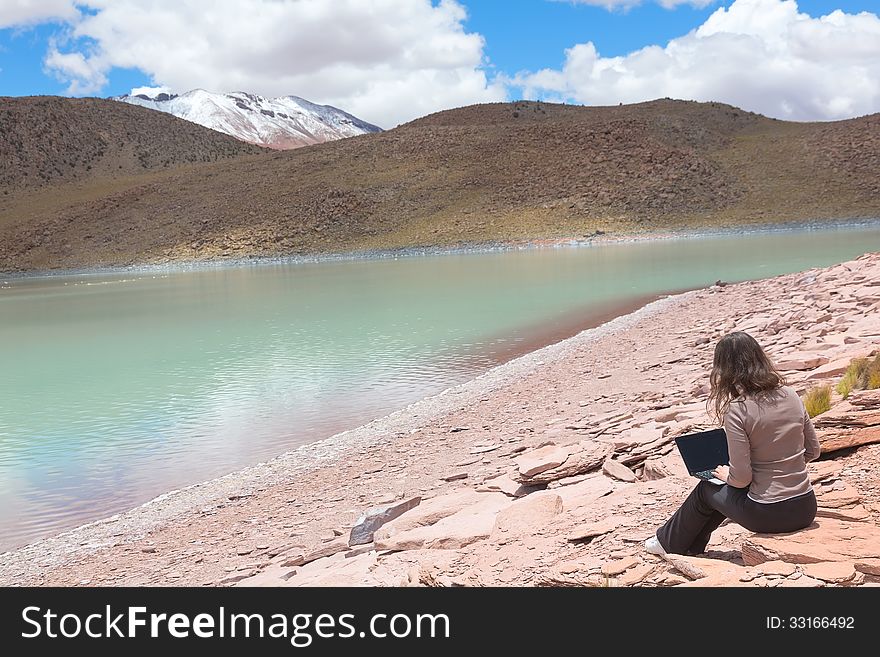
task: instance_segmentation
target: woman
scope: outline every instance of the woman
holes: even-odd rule
[[[785,533],[804,528],[813,522],[818,507],[805,464],[819,456],[820,449],[814,428],[802,402],[796,392],[787,386],[756,340],[743,331],[724,336],[716,345],[710,379],[711,387],[709,401],[719,422],[723,422],[729,448],[729,466],[720,466],[713,472],[725,485],[701,481],[674,515],[644,545],[650,553],[661,555],[668,553],[693,555],[705,552],[712,533],[726,517],[751,531],[765,533]]]

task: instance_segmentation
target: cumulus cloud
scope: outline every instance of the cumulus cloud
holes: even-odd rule
[[[506,89],[486,75],[483,36],[465,30],[466,9],[456,0],[370,0],[212,0],[82,0],[77,3],[85,10],[72,22],[67,48],[51,48],[45,63],[48,69],[69,82],[69,93],[95,93],[104,86],[108,72],[114,67],[137,68],[151,77],[153,84],[182,92],[198,87],[214,91],[246,91],[269,96],[294,94],[316,102],[332,104],[385,128],[440,109],[506,98]]]
[[[95,60],[87,57],[79,52],[60,53],[54,44],[51,46],[44,62],[47,69],[59,79],[69,81],[68,92],[73,95],[89,94],[97,92],[106,84],[107,80],[105,73],[102,67],[96,65]]]
[[[144,95],[153,98],[162,93],[169,94],[174,93],[169,87],[159,86],[144,86],[133,88],[130,92],[131,96]]]
[[[872,13],[848,14],[838,10],[816,19],[799,11],[796,0],[737,0],[728,8],[719,8],[697,29],[662,46],[649,46],[621,57],[602,57],[592,42],[581,43],[567,50],[563,67],[519,74],[513,80],[527,97],[568,100],[588,104],[611,104],[636,102],[662,97],[725,102],[774,117],[798,120],[840,119],[880,111],[880,18]]]
[[[72,0],[1,0],[0,5],[0,29],[15,26],[32,25],[50,20],[65,19],[71,19],[79,15]]]
[[[559,0],[553,0],[559,2],[569,2],[572,4],[578,4],[602,7],[609,10],[620,9],[628,9],[635,6],[643,4],[646,0]],[[704,8],[719,1],[717,0],[647,0],[648,1],[652,1],[668,9],[672,9],[682,5],[690,5],[699,8]]]

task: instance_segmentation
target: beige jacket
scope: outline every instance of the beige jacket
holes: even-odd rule
[[[732,402],[724,420],[730,458],[729,485],[739,488],[749,487],[748,496],[755,501],[765,503],[778,502],[810,492],[812,488],[805,464],[819,457],[820,449],[815,430],[802,401],[791,387],[783,387],[758,399],[741,397]]]

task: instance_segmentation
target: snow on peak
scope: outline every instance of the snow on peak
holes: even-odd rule
[[[245,92],[218,94],[196,89],[177,96],[165,88],[135,88],[130,95],[114,97],[115,100],[169,113],[175,116],[230,135],[244,141],[276,149],[289,149],[368,133],[382,131],[377,127],[330,105],[319,105],[295,96],[269,98]]]

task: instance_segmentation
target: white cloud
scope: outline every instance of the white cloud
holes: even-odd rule
[[[572,4],[581,4],[602,7],[609,10],[620,9],[625,10],[643,4],[646,0],[552,0],[555,1],[569,2]],[[699,8],[704,8],[719,1],[717,0],[648,0],[653,1],[668,9],[672,9],[681,5],[690,5]]]
[[[108,68],[99,56],[87,55],[77,51],[63,53],[59,51],[55,41],[51,40],[47,54],[44,60],[44,65],[47,71],[62,81],[68,82],[68,93],[75,95],[93,94],[101,90],[107,82],[106,72]]]
[[[130,95],[134,96],[141,95],[145,95],[151,98],[163,93],[169,94],[173,92],[169,87],[161,86],[143,86],[134,88],[130,91]]]
[[[630,103],[664,97],[725,102],[774,117],[801,120],[845,118],[880,111],[880,17],[871,13],[847,14],[839,10],[817,19],[799,12],[796,0],[737,0],[728,8],[719,8],[699,28],[662,46],[649,46],[621,57],[602,57],[591,41],[568,48],[562,70],[549,69],[517,75],[512,82],[522,88],[526,97],[556,98],[588,104]]]
[[[77,11],[74,6],[73,0],[0,0],[0,29],[15,26],[31,25],[50,20],[65,19],[71,19],[77,16]]]
[[[441,0],[436,6],[427,0],[213,0],[210,4],[197,0],[84,0],[78,3],[89,10],[72,22],[71,45],[66,53],[50,50],[45,66],[70,82],[69,93],[95,93],[104,85],[108,71],[115,67],[137,68],[151,77],[153,83],[180,92],[199,87],[214,91],[247,91],[269,96],[295,94],[316,102],[333,104],[360,117],[386,127],[444,108],[506,99],[505,87],[488,79],[482,68],[484,41],[481,35],[464,31],[465,9],[455,0]],[[89,48],[75,47],[84,38]]]

